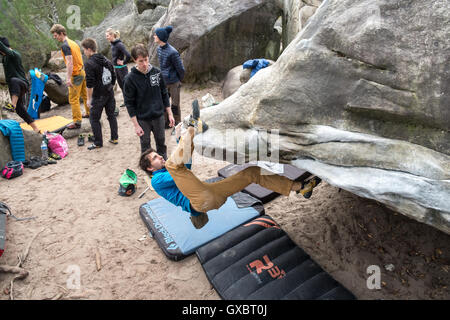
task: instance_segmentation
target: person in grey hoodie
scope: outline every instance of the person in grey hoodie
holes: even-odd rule
[[[167,147],[165,143],[165,123],[164,112],[168,112],[169,126],[173,127],[175,121],[170,107],[168,91],[160,70],[149,63],[149,52],[144,44],[138,44],[131,49],[131,55],[136,64],[125,78],[124,87],[124,100],[130,117],[135,129],[136,134],[140,137],[141,149],[142,153],[151,147],[150,133],[153,132],[155,139],[157,153],[167,160]]]
[[[118,126],[116,117],[114,113],[115,109],[115,101],[113,87],[115,83],[116,79],[112,63],[105,57],[97,52],[97,45],[94,39],[88,38],[81,42],[84,53],[89,59],[85,64],[88,105],[90,109],[90,121],[94,137],[94,142],[88,147],[89,151],[103,146],[102,130],[100,120],[104,108],[105,110],[110,127],[111,133],[110,143],[114,144],[118,144]]]

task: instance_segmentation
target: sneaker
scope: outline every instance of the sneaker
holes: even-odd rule
[[[125,104],[121,104],[120,107],[126,107],[126,105]]]
[[[78,138],[77,145],[80,146],[84,146],[85,142],[83,133],[82,135],[81,133]]]
[[[14,107],[11,103],[7,103],[3,108],[6,110],[11,112],[15,112],[15,105]]]
[[[119,106],[118,108],[116,105],[115,109],[114,114],[117,118],[120,112]]]
[[[89,150],[98,149],[96,148],[100,148],[103,146],[98,146],[94,144],[96,143],[92,143],[87,149]]]
[[[92,134],[89,133],[88,136],[88,141],[90,142],[94,142],[94,138]]]
[[[88,114],[84,114],[83,113],[82,118],[90,118],[90,115]]]
[[[315,176],[313,178],[303,184],[301,190],[297,191],[297,194],[300,193],[305,197],[303,198],[309,199],[312,195],[313,190],[321,181],[321,179],[319,177]]]
[[[118,139],[110,139],[109,142],[116,145],[118,144]]]
[[[66,126],[67,129],[72,130],[81,128],[81,124],[79,123],[74,122]]]

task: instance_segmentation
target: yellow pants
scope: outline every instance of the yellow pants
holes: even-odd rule
[[[87,97],[86,80],[85,71],[81,70],[80,74],[77,76],[82,76],[83,78],[82,82],[78,85],[74,85],[74,75],[71,79],[72,83],[72,87],[68,87],[69,93],[69,102],[71,106],[72,112],[73,122],[81,123],[82,119],[82,115],[80,105],[80,97],[82,97],[84,104],[85,110],[87,115],[89,115],[89,109],[87,105]]]
[[[294,181],[282,176],[276,175],[261,175],[261,168],[256,166],[247,168],[229,177],[217,182],[211,183],[200,181],[184,164],[190,162],[194,148],[193,142],[194,130],[191,126],[184,136],[181,138],[177,147],[166,162],[166,168],[171,175],[180,191],[189,199],[193,208],[197,211],[206,213],[207,211],[220,208],[226,201],[228,197],[242,190],[250,184],[255,183],[281,194],[289,196]]]

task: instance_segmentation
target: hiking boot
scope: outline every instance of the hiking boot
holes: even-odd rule
[[[6,110],[11,112],[15,112],[15,105],[14,107],[11,103],[7,103],[3,108]]]
[[[115,145],[119,144],[118,143],[118,139],[111,139],[107,141],[109,141],[109,142]]]
[[[303,195],[304,197],[304,198],[308,199],[311,197],[313,190],[321,181],[321,180],[319,177],[315,176],[313,178],[303,184],[301,189],[298,191],[296,191],[297,195],[299,193]]]
[[[200,213],[200,214],[196,216],[192,215],[190,217],[191,222],[197,230],[203,228],[203,226],[207,224],[209,220],[208,215],[205,213]]]
[[[103,146],[98,146],[94,143],[93,143],[86,149],[90,150],[97,149],[97,148],[101,148]]]
[[[81,123],[74,122],[66,126],[67,129],[72,130],[81,128]]]
[[[206,131],[207,129],[208,131],[208,126],[205,122],[200,119],[200,109],[199,104],[197,99],[193,101],[192,106],[192,112],[189,119],[188,124],[188,125],[193,127],[197,129],[197,133],[201,133]]]
[[[85,142],[83,133],[82,135],[81,133],[78,138],[77,145],[80,146],[84,146]]]

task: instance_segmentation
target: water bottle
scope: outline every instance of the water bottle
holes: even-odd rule
[[[46,144],[45,139],[43,139],[41,144],[42,160],[48,160],[48,151],[47,142]]]

